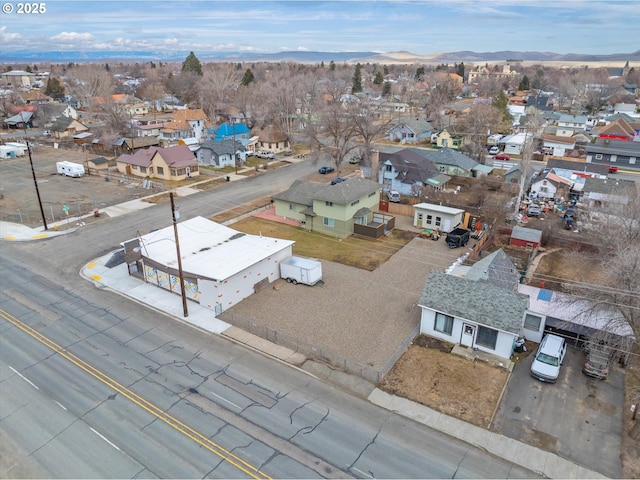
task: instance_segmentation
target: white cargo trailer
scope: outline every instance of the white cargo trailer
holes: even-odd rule
[[[280,269],[281,277],[290,283],[296,284],[300,283],[312,286],[322,281],[322,267],[319,261],[293,256],[288,259],[280,263]]]
[[[75,163],[66,161],[56,162],[57,173],[61,175],[72,177],[80,177],[84,176],[85,172],[84,166],[80,164]]]

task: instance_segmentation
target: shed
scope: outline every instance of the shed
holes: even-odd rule
[[[420,203],[413,206],[414,210],[414,219],[413,226],[420,228],[435,228],[447,233],[459,226],[462,222],[464,210],[456,208],[440,205],[425,203]]]
[[[104,157],[97,157],[87,161],[87,165],[88,167],[93,169],[104,170],[108,169],[109,165],[109,160]]]
[[[510,245],[513,245],[532,249],[536,249],[540,246],[542,237],[542,231],[523,227],[517,226],[513,228],[510,240]]]

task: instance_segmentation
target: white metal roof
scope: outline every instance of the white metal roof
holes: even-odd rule
[[[517,292],[528,295],[530,299],[530,311],[546,315],[546,316],[584,326],[617,334],[623,336],[633,336],[633,332],[630,326],[620,316],[615,310],[598,309],[595,313],[589,300],[577,298],[569,295],[547,290],[546,292],[553,292],[549,295],[540,295],[542,289],[528,285],[520,284]]]
[[[284,249],[294,245],[294,241],[241,233],[228,227],[199,216],[177,223],[183,272],[219,280],[224,280]],[[143,256],[174,269],[178,268],[173,224],[165,228],[152,232],[141,237],[141,252]]]
[[[427,203],[420,203],[412,206],[416,209],[427,210],[453,215],[464,213],[464,210],[456,208],[446,206]]]

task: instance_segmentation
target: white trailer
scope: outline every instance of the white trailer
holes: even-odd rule
[[[293,256],[280,263],[280,268],[281,278],[285,279],[288,283],[296,284],[300,283],[312,286],[322,281],[322,267],[319,261]]]
[[[66,161],[56,162],[57,173],[61,175],[72,177],[80,177],[84,176],[85,172],[84,166],[80,164],[75,163]]]
[[[6,142],[6,146],[11,147],[15,150],[17,156],[23,156],[27,155],[28,149],[27,145],[22,143],[16,142]]]

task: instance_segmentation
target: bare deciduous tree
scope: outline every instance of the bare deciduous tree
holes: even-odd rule
[[[112,76],[102,65],[94,64],[88,64],[86,65],[77,65],[72,68],[67,70],[67,75],[71,90],[84,107],[88,107],[90,112],[94,112],[98,103],[110,98],[114,91],[114,84]]]

